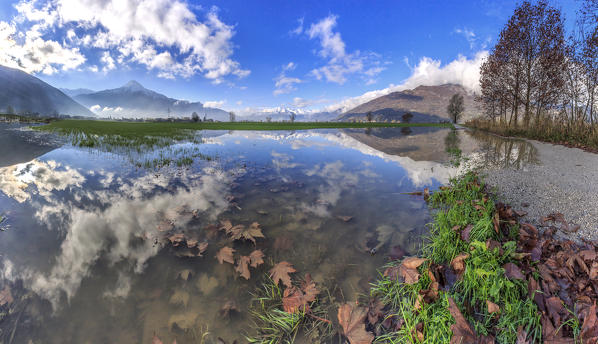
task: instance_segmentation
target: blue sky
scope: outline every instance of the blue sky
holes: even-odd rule
[[[397,89],[414,87],[419,84],[460,83],[475,89],[479,65],[516,5],[517,1],[460,1],[456,0],[396,1],[299,1],[95,0],[25,0],[0,2],[0,64],[18,67],[57,87],[102,89],[117,87],[134,78],[147,87],[175,98],[206,102],[228,110],[247,111],[251,108],[284,106],[308,109],[332,109],[341,105],[348,106]],[[578,3],[574,0],[552,1],[562,9],[569,23],[573,22]]]

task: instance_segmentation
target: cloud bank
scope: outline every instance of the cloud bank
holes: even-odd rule
[[[42,72],[50,75],[57,71],[57,67],[66,70],[80,67],[88,59],[77,47],[85,48],[90,57],[96,54],[104,72],[132,63],[143,65],[149,70],[155,70],[158,76],[165,78],[186,77],[200,74],[216,83],[222,82],[224,77],[232,75],[243,78],[251,72],[241,68],[240,64],[232,58],[234,27],[221,21],[215,7],[206,12],[204,18],[199,19],[186,2],[177,0],[170,1],[158,0],[24,0],[15,6],[19,14],[9,23],[0,21],[0,63],[19,68],[30,73]],[[47,35],[66,32],[64,39],[60,42],[44,39]],[[28,27],[25,34],[17,33],[17,27]]]

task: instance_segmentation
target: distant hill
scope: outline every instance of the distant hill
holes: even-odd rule
[[[37,113],[44,116],[57,115],[87,116],[91,117],[95,116],[92,112],[80,104],[76,102],[58,89],[53,87],[39,79],[22,71],[4,66],[0,66],[0,112],[8,112],[9,107],[17,114],[27,115]]]
[[[267,121],[269,117],[271,121],[289,121],[291,114],[295,114],[295,121],[299,122],[324,121],[333,121],[338,117],[339,113],[337,112],[320,112],[306,111],[301,109],[297,109],[282,107],[273,108],[252,113],[237,117],[238,120],[263,121]]]
[[[228,121],[228,112],[220,109],[204,107],[202,103],[174,99],[148,89],[144,87],[136,81],[131,81],[119,88],[112,89],[86,94],[80,94],[74,97],[75,100],[88,107],[97,114],[103,117],[111,116],[116,117],[124,117],[165,118],[169,116],[176,117],[191,117],[193,112],[197,112],[202,119],[205,115],[209,118],[216,120],[224,121]]]
[[[90,89],[82,88],[74,89],[60,88],[58,89],[67,95],[72,98],[79,95],[86,94],[94,93],[95,91]]]
[[[420,86],[414,89],[391,93],[387,95],[379,97],[356,107],[340,115],[337,120],[343,121],[358,120],[365,119],[366,114],[371,111],[375,119],[380,120],[394,120],[403,121],[402,116],[407,113],[412,113],[411,122],[437,122],[449,120],[446,109],[450,99],[454,94],[458,93],[464,96],[465,110],[462,117],[462,121],[478,114],[473,95],[460,85],[448,84],[437,86]]]

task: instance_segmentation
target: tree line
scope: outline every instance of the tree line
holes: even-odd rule
[[[525,130],[542,128],[547,126],[558,127],[562,130],[590,130],[596,133],[598,119],[598,0],[584,0],[576,18],[572,32],[567,33],[565,29],[565,20],[560,10],[543,1],[532,2],[524,1],[516,9],[500,33],[497,43],[482,66],[480,79],[481,93],[478,98],[488,119],[496,126]]]

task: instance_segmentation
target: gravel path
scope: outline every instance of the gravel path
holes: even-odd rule
[[[569,224],[582,226],[577,232],[568,232],[560,229],[558,235],[576,240],[585,239],[598,240],[598,154],[586,152],[579,149],[544,143],[529,140],[529,142],[537,149],[539,164],[526,164],[521,169],[488,167],[481,171],[486,174],[486,180],[489,185],[497,187],[499,199],[503,200],[514,208],[528,213],[522,220],[543,227],[541,218],[553,213],[562,213]]]

